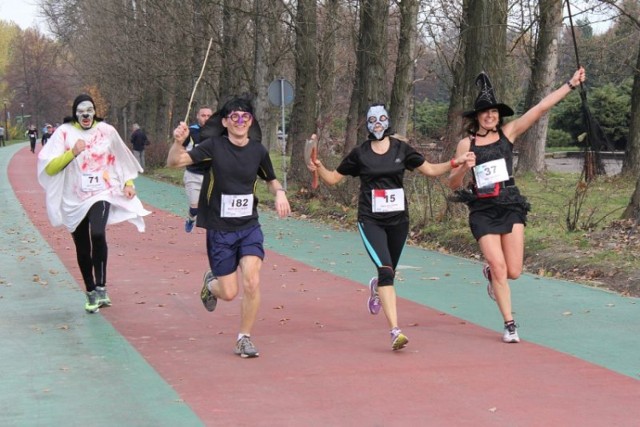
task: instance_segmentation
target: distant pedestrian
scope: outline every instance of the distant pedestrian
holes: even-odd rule
[[[25,134],[29,139],[30,143],[30,149],[32,153],[35,153],[35,149],[38,136],[38,131],[35,125],[31,124]]]
[[[112,305],[107,292],[107,256],[106,225],[127,221],[133,223],[141,233],[145,227],[143,216],[149,214],[137,197],[133,181],[142,169],[116,130],[96,116],[95,103],[89,95],[79,95],[73,102],[72,113],[51,137],[38,155],[38,178],[46,193],[46,203],[49,220],[53,226],[64,226],[71,232],[76,249],[77,260],[86,290],[85,311],[95,313],[101,307]]]
[[[44,127],[44,131],[41,138],[41,145],[44,147],[51,136],[52,134],[52,125],[48,124]]]
[[[144,151],[147,145],[149,145],[149,141],[146,134],[142,128],[135,122],[132,127],[132,133],[130,139],[132,146],[133,153],[136,158],[144,171],[145,165],[145,158]]]
[[[5,129],[0,124],[0,146],[5,146]]]

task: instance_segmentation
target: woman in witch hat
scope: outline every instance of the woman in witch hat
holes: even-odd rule
[[[486,73],[479,74],[475,82],[480,91],[472,110],[462,113],[470,121],[467,130],[470,135],[460,140],[457,146],[456,157],[470,150],[475,153],[475,165],[465,163],[450,172],[449,187],[456,191],[459,200],[466,202],[469,208],[469,223],[473,235],[478,242],[486,262],[483,273],[489,282],[487,288],[490,297],[496,301],[504,320],[503,343],[516,343],[520,341],[513,316],[510,289],[507,279],[517,279],[522,272],[524,251],[524,230],[530,205],[520,193],[513,178],[513,146],[516,139],[526,131],[546,113],[586,79],[585,69],[580,67],[567,82],[544,98],[536,105],[516,119],[503,125],[503,118],[515,114],[510,107],[497,101],[492,85]],[[461,190],[468,171],[470,176],[469,191]]]

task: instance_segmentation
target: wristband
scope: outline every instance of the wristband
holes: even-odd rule
[[[576,86],[572,84],[570,80],[569,80],[565,83],[568,85],[571,90],[575,90]]]
[[[286,193],[286,190],[284,188],[280,188],[275,191],[277,192],[281,191],[285,193]]]
[[[456,164],[455,159],[451,159],[450,161],[450,165],[452,169],[455,168],[460,167],[458,166],[460,165]]]

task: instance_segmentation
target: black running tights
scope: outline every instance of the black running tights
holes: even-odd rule
[[[106,282],[106,273],[108,249],[106,239],[106,227],[110,206],[109,202],[101,201],[94,204],[89,210],[87,214],[72,234],[76,249],[77,260],[87,292],[91,292],[98,286],[105,286]]]

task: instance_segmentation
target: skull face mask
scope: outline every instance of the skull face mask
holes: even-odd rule
[[[389,128],[389,124],[388,113],[383,105],[375,105],[370,107],[367,113],[367,127],[369,131],[377,140],[381,140],[385,136],[385,131]]]
[[[95,107],[91,101],[84,101],[77,105],[75,115],[76,113],[76,119],[83,129],[89,129],[93,124],[94,119],[95,115]]]

